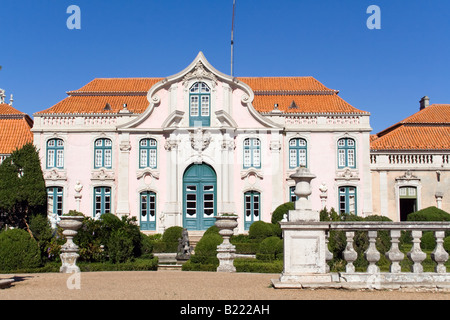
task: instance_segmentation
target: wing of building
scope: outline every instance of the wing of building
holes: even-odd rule
[[[239,233],[247,230],[252,222],[259,220],[270,221],[272,213],[277,206],[294,198],[293,189],[294,183],[289,176],[301,165],[308,167],[317,177],[312,183],[312,209],[319,210],[324,206],[361,215],[372,214],[372,199],[370,165],[370,114],[352,106],[339,97],[338,91],[328,88],[312,77],[259,77],[237,78],[218,72],[200,52],[193,62],[184,70],[175,75],[161,78],[120,78],[94,79],[80,89],[68,92],[68,97],[50,108],[34,114],[34,143],[39,148],[50,201],[49,214],[56,216],[75,208],[88,216],[97,217],[106,212],[136,217],[143,231],[158,232],[175,225],[194,230],[205,230],[214,223],[214,216],[226,213],[236,213],[239,217]]]
[[[419,111],[409,117],[371,137],[371,165],[373,184],[373,205],[374,213],[386,215],[395,221],[406,220],[409,213],[431,206],[446,209],[450,208],[450,198],[447,193],[450,188],[449,166],[450,150],[450,104],[437,104],[429,105],[429,98],[425,97],[421,100]]]
[[[4,90],[0,90],[0,163],[15,150],[20,148],[25,144],[33,142],[33,134],[30,132],[33,125],[32,119],[26,114],[17,110],[12,107],[12,102],[9,104],[5,103],[3,94]]]

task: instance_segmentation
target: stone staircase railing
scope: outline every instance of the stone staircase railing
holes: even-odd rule
[[[285,270],[279,281],[274,282],[275,287],[288,288],[324,287],[358,289],[364,288],[371,289],[396,289],[406,287],[441,289],[450,289],[450,275],[445,265],[449,257],[443,246],[445,231],[450,231],[450,222],[442,222],[335,222],[298,221],[282,223],[282,230],[293,233],[287,238],[298,239],[320,242],[321,232],[324,236],[324,246],[317,245],[317,250],[308,250],[307,255],[299,253],[300,247],[296,251],[295,243],[288,244],[285,253],[290,261],[285,261]],[[330,268],[326,262],[334,258],[328,247],[328,238],[331,230],[344,231],[347,243],[343,255],[347,265],[344,272],[330,273]],[[363,272],[357,272],[353,263],[358,257],[354,245],[354,236],[357,231],[367,232],[369,245],[363,256],[368,262],[367,270]],[[436,264],[433,272],[425,272],[422,263],[427,257],[426,253],[422,251],[420,244],[423,231],[433,231],[436,239],[436,246],[431,254],[431,258]],[[390,268],[388,272],[381,272],[377,264],[382,256],[376,247],[377,236],[379,231],[389,231],[391,239],[391,246],[385,255],[390,262]],[[405,259],[405,253],[400,251],[399,246],[401,231],[411,231],[412,239],[412,247],[406,256],[412,263],[411,269],[408,273],[401,270],[400,262]],[[317,268],[311,272],[299,266],[306,266],[313,262]]]

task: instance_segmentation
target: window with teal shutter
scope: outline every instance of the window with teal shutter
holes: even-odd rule
[[[95,187],[94,190],[94,217],[97,217],[105,213],[111,213],[111,188],[109,187]]]
[[[249,191],[244,193],[244,226],[245,230],[248,230],[253,222],[261,220],[260,219],[261,212],[260,205],[261,205],[260,198],[260,193],[256,191]]]
[[[47,198],[48,212],[49,214],[61,216],[63,213],[63,188],[61,187],[48,187],[47,190]]]
[[[101,168],[112,168],[112,142],[110,139],[104,138],[100,138],[102,139],[97,139],[94,144],[94,166],[96,169]]]
[[[143,140],[140,140],[139,155],[140,153],[139,160],[139,167],[142,168],[157,168],[157,141],[154,139],[142,139]]]
[[[338,141],[338,168],[346,168],[344,167],[355,168],[356,166],[356,151],[355,142],[353,139],[349,138],[344,138],[339,140]]]
[[[64,143],[62,139],[50,139],[47,143],[47,169],[52,168],[57,168],[61,169],[64,168]]]
[[[243,167],[244,169],[253,167],[256,168],[261,168],[261,143],[259,139],[255,138],[248,138],[244,140],[243,145],[243,153],[244,151],[243,160]]]
[[[298,138],[294,138],[289,141],[289,168],[296,168],[300,166],[302,166],[306,167],[307,165],[307,143],[305,139]]]
[[[211,98],[210,89],[206,83],[202,82],[197,82],[190,88],[189,103],[189,125],[192,127],[206,127],[210,126],[210,102]]]
[[[156,193],[149,191],[144,192],[140,193],[140,230],[156,230]]]
[[[344,187],[339,187],[339,212],[342,214],[352,214],[356,215],[357,213],[357,206],[356,187],[346,186],[342,186]]]

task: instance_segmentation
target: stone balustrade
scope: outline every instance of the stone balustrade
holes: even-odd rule
[[[346,247],[343,253],[346,264],[344,272],[331,273],[327,263],[324,273],[319,267],[307,276],[301,273],[291,272],[285,265],[285,271],[279,280],[274,281],[275,287],[283,288],[298,287],[322,287],[366,289],[396,289],[406,287],[439,289],[450,290],[450,275],[445,265],[449,258],[449,254],[444,250],[443,243],[446,231],[450,231],[450,222],[390,222],[370,221],[341,222],[295,221],[293,222],[282,222],[282,229],[286,232],[293,232],[295,238],[306,239],[311,232],[323,232],[325,236],[325,246],[312,253],[318,256],[310,261],[319,261],[320,257],[325,257],[326,262],[334,258],[328,247],[330,231],[341,231],[345,233]],[[422,236],[424,231],[433,231],[436,241],[436,247],[430,255],[435,264],[434,271],[425,272],[422,263],[428,256],[422,250],[420,245]],[[379,231],[388,231],[391,239],[391,248],[384,254],[391,264],[388,272],[381,272],[377,264],[382,256],[375,245]],[[355,248],[355,235],[357,231],[367,232],[369,245],[363,256],[369,262],[366,270],[357,272],[354,263],[359,256]],[[412,238],[412,248],[406,255],[400,251],[399,244],[402,231],[410,231]],[[302,265],[304,256],[295,254],[296,249],[291,247],[288,253],[288,264],[293,265]],[[402,271],[400,263],[406,258],[412,262],[410,271]],[[317,266],[323,265],[320,262],[316,263]],[[320,250],[326,251],[321,254]],[[297,261],[292,261],[293,257]]]
[[[450,276],[445,265],[450,256],[445,250],[443,244],[446,231],[450,231],[450,222],[401,222],[367,221],[325,222],[320,221],[319,212],[311,209],[311,180],[316,177],[306,167],[299,167],[290,177],[297,183],[294,192],[299,199],[295,202],[295,210],[290,210],[280,223],[283,232],[284,246],[284,257],[283,272],[279,279],[273,279],[272,283],[275,288],[330,288],[369,289],[395,289],[406,287],[450,290]],[[346,244],[343,254],[346,264],[344,272],[331,272],[328,262],[334,258],[329,249],[329,238],[331,230],[345,232]],[[422,263],[427,257],[426,253],[421,250],[421,238],[424,231],[433,231],[436,239],[436,246],[430,257],[436,264],[433,272],[425,272]],[[362,272],[356,270],[354,263],[359,257],[354,245],[356,232],[367,232],[368,240],[368,246],[363,256],[368,262],[367,270]],[[379,231],[389,231],[391,239],[391,248],[384,254],[390,262],[389,272],[382,272],[377,264],[382,256],[376,245]],[[411,270],[407,272],[402,271],[400,263],[406,257],[399,247],[401,231],[410,231],[412,238],[412,248],[406,255],[412,262]]]

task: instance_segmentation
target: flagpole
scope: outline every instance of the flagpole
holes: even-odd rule
[[[233,76],[234,60],[234,26],[235,12],[236,0],[233,0],[233,10],[232,19],[231,38],[231,76]]]

